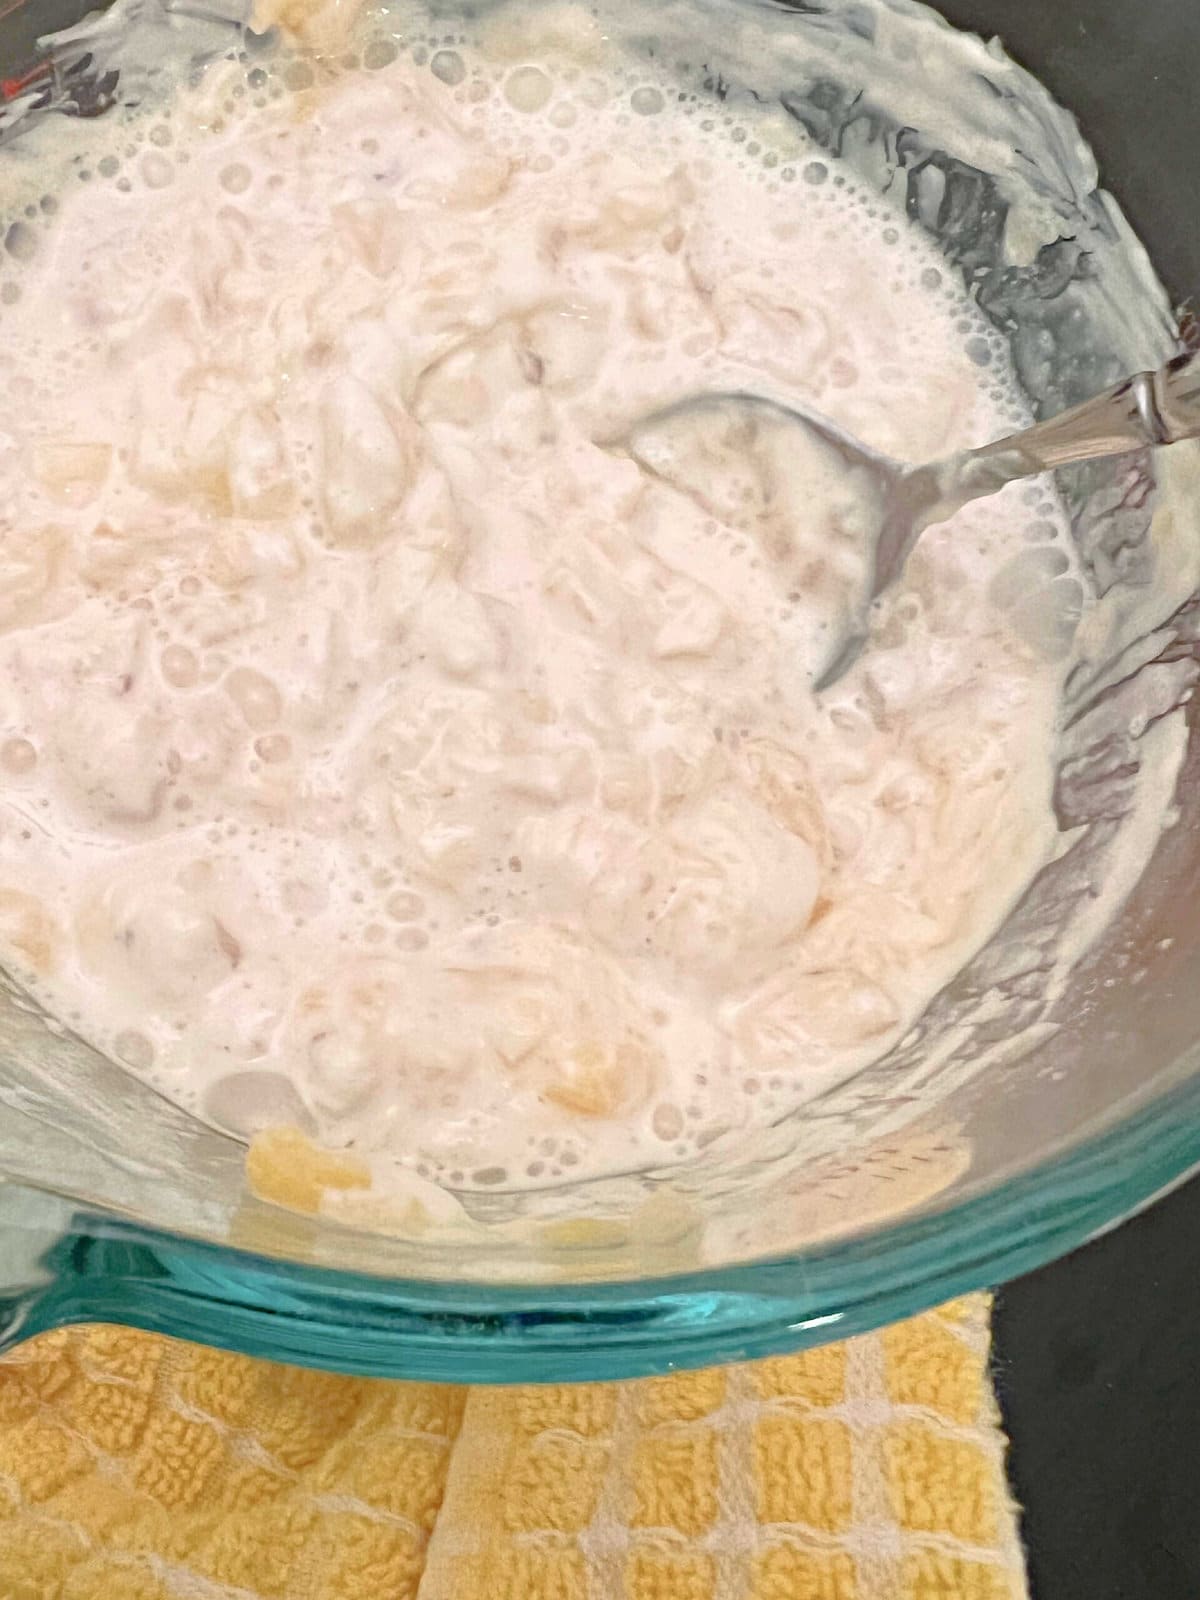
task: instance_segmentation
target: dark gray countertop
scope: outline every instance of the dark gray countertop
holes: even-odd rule
[[[997,1386],[1011,1441],[1010,1478],[1023,1511],[1033,1600],[1200,1600],[1200,1271],[1200,1178],[1103,1239],[1001,1292],[994,1323]]]

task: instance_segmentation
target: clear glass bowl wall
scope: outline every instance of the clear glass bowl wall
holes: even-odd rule
[[[755,1145],[677,1171],[476,1202],[478,1236],[458,1243],[371,1233],[281,1212],[246,1195],[241,1145],[195,1123],[66,1032],[50,1027],[10,981],[0,987],[0,1347],[67,1320],[118,1320],[245,1351],[344,1370],[469,1381],[612,1377],[765,1353],[843,1336],[1040,1264],[1124,1216],[1200,1164],[1200,928],[1192,912],[1200,879],[1195,799],[1200,747],[1193,738],[1175,797],[1181,814],[1122,913],[1054,1000],[1044,986],[1055,939],[1085,907],[1143,760],[1136,733],[1089,730],[1087,687],[1077,686],[1079,736],[1060,775],[1056,805],[1071,847],[1041,875],[997,939],[936,1001],[914,1035],[888,1057]],[[1029,178],[1062,223],[1031,255],[1010,256],[1012,188],[957,156],[945,129],[917,127],[867,83],[841,76],[830,29],[854,11],[853,0],[830,0],[821,12],[723,0],[730,17],[749,12],[777,37],[776,62],[805,61],[782,91],[749,81],[735,50],[710,65],[725,94],[776,93],[817,142],[852,161],[924,224],[1012,346],[1017,371],[1038,412],[1059,408],[1168,353],[1175,335],[1164,300],[1113,322],[1106,309],[1135,297],[1129,239],[1110,201],[1031,151]],[[86,0],[33,0],[0,18],[0,72],[10,104],[0,112],[0,212],[5,152],[21,115],[101,114],[124,93],[120,75],[76,49],[41,50],[37,36],[77,20]],[[1148,458],[1063,475],[1080,547],[1097,583],[1138,585],[1156,497],[1155,464]],[[1150,670],[1172,716],[1196,678],[1196,618],[1188,605],[1167,619]],[[1090,0],[1062,1],[1052,24],[1064,36]],[[581,1233],[538,1226],[581,1214],[605,1224]],[[1189,23],[1179,38],[1200,67],[1200,33]],[[901,27],[914,16],[906,0],[891,0]],[[1137,94],[1122,112],[1135,142]],[[1144,47],[1128,70],[1156,68]],[[227,49],[247,45],[229,22]]]

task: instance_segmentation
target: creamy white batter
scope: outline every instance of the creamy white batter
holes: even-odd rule
[[[1012,490],[926,535],[857,669],[819,702],[809,686],[857,568],[862,504],[821,448],[737,473],[694,450],[691,473],[665,483],[618,442],[638,415],[693,391],[741,388],[806,402],[879,450],[918,460],[1001,434],[1021,419],[1001,345],[926,245],[781,118],[748,122],[604,53],[581,24],[551,45],[435,41],[254,105],[220,72],[30,232],[16,307],[0,309],[0,380],[12,395],[0,449],[0,950],[53,1011],[175,1100],[241,1135],[280,1121],[458,1186],[538,1183],[680,1159],[727,1129],[775,1119],[881,1056],[994,928],[1054,846],[1050,796],[1057,696],[1082,600],[1056,502],[1046,491]]]

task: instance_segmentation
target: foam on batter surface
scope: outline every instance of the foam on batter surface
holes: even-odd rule
[[[945,275],[932,248],[781,117],[730,117],[709,94],[630,66],[580,24],[543,44],[446,33],[343,67],[221,68],[153,125],[140,123],[92,181],[48,190],[0,317],[0,374],[13,406],[0,440],[0,952],[56,1014],[178,1102],[237,1134],[294,1121],[328,1143],[462,1187],[546,1183],[682,1159],[729,1129],[777,1119],[884,1054],[996,926],[1055,844],[1050,802],[1058,693],[1083,597],[1052,492],[1015,488],[926,535],[855,671],[818,701],[810,684],[860,560],[862,505],[823,450],[721,465],[698,438],[693,474],[663,480],[620,443],[637,416],[693,391],[741,388],[806,403],[879,450],[915,461],[986,440],[1025,420],[1000,340]]]

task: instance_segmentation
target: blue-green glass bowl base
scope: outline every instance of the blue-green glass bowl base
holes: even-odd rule
[[[1191,1087],[1180,1092],[1179,1118],[1165,1122],[1160,1107],[1070,1154],[1054,1170],[1025,1173],[985,1196],[896,1226],[883,1252],[877,1239],[852,1240],[789,1259],[754,1262],[701,1273],[629,1282],[516,1286],[389,1279],[320,1269],[155,1231],[75,1208],[58,1196],[0,1186],[7,1292],[0,1302],[0,1350],[55,1327],[84,1322],[119,1323],[273,1360],[353,1374],[464,1383],[550,1382],[619,1379],[800,1350],[904,1318],[958,1294],[1003,1282],[1066,1252],[1138,1208],[1200,1166],[1200,1124]]]

